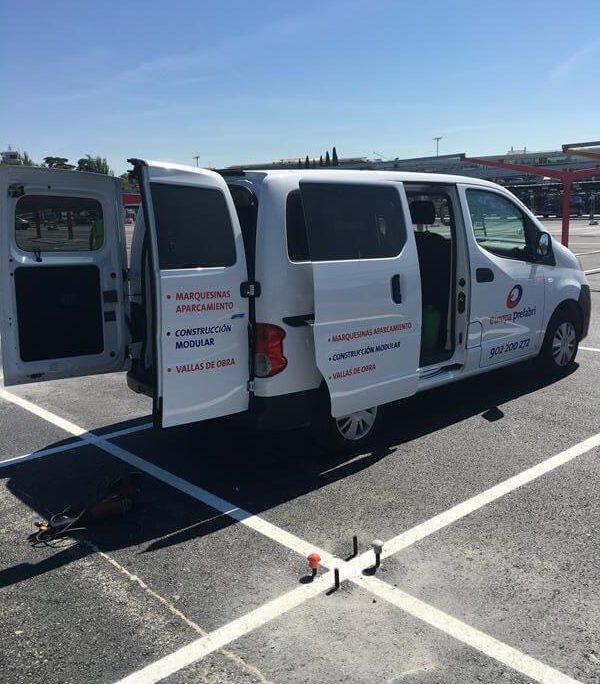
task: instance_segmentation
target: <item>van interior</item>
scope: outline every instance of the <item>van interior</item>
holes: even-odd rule
[[[421,367],[442,363],[451,358],[454,352],[454,312],[456,253],[456,229],[451,198],[443,189],[424,188],[406,188],[418,255],[420,270],[422,297],[422,330],[420,363]]]

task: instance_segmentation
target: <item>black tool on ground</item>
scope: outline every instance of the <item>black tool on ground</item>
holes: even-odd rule
[[[86,529],[90,525],[123,515],[132,509],[140,491],[140,479],[143,475],[137,472],[131,472],[113,481],[105,488],[103,493],[98,493],[94,500],[79,510],[69,507],[54,515],[46,522],[35,522],[38,531],[28,537],[34,543],[47,543]]]
[[[353,557],[359,556],[358,555],[358,538],[355,534],[353,537]]]

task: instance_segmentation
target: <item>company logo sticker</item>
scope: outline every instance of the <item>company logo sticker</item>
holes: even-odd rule
[[[521,300],[523,292],[522,286],[517,284],[513,287],[509,293],[507,298],[506,303],[507,308],[512,309],[518,305]]]

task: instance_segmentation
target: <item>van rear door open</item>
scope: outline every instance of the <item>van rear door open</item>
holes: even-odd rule
[[[4,380],[7,385],[121,370],[124,365],[126,346],[124,271],[126,267],[120,181],[112,177],[64,170],[6,166],[0,168],[0,326]]]
[[[126,325],[128,309],[124,279],[127,267],[120,181],[112,177],[73,171],[6,166],[0,169],[0,326],[5,385],[124,370],[129,340]],[[142,206],[150,253],[150,299],[146,303],[154,352],[152,390],[157,421],[164,428],[244,411],[249,403],[248,299],[242,296],[242,286],[247,279],[246,261],[241,233],[232,199],[223,178],[214,172],[135,161],[143,199]]]
[[[149,247],[152,275],[155,366],[155,419],[163,428],[241,412],[248,408],[249,352],[248,326],[249,300],[242,295],[242,285],[247,279],[247,267],[242,236],[233,201],[223,178],[212,171],[132,160],[140,185],[145,224],[149,229]]]
[[[300,187],[307,231],[309,253],[312,263],[315,311],[314,336],[317,365],[329,388],[332,416],[338,417],[412,395],[417,390],[422,311],[418,259],[415,241],[410,222],[405,194],[401,184],[381,181],[363,181],[359,184],[334,179],[300,181]]]

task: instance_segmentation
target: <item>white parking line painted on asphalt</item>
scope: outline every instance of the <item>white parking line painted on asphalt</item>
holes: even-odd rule
[[[598,273],[600,273],[600,268],[596,268],[594,269],[586,270],[584,271],[584,275],[590,275]]]
[[[348,579],[362,586],[367,586],[362,571],[367,556],[370,565],[371,551],[346,562],[298,537],[157,466],[95,434],[90,433],[44,409],[5,390],[0,389],[0,395],[52,423],[77,434],[81,440],[97,447],[244,524],[265,536],[304,556],[312,550],[320,554],[324,567],[339,567],[341,580]],[[118,684],[154,684],[297,606],[331,587],[333,573],[329,572],[311,583],[303,585],[277,598],[121,680]],[[600,445],[600,433],[487,490],[384,543],[383,557],[387,557],[516,489],[584,453]],[[407,611],[432,625],[435,616],[436,627],[460,640],[509,665],[519,652],[409,595],[401,592],[414,612]],[[541,679],[534,676],[533,664],[538,662],[523,654],[529,665],[528,675],[542,684],[570,684],[576,681],[542,664]],[[393,588],[389,587],[384,593],[394,597]],[[401,607],[400,600],[395,598],[390,602]],[[383,592],[382,583],[378,580],[377,591]]]
[[[12,403],[21,407],[51,423],[69,433],[76,436],[83,436],[87,431],[71,422],[43,408],[4,389],[0,388],[0,397]]]
[[[27,454],[10,458],[0,461],[0,469],[17,464],[33,460],[50,455],[87,446],[79,437],[76,441],[71,442],[67,444],[51,447]],[[143,423],[145,424],[122,429],[102,435],[103,439],[112,439],[138,432],[148,429],[152,427],[152,423]]]
[[[0,469],[17,464],[34,460],[50,455],[80,448],[87,446],[78,439],[77,440],[64,445],[60,445],[44,449],[38,451],[15,457],[13,457],[0,461]]]
[[[362,573],[363,568],[354,564],[353,572],[349,572],[350,564],[338,559],[340,567],[340,579],[351,581],[360,587],[455,639],[542,684],[580,684],[578,681],[452,616],[373,576],[367,576]],[[300,586],[154,662],[120,680],[114,684],[156,684],[262,626],[331,588],[333,572],[329,572],[308,584]]]
[[[315,546],[277,526],[194,484],[169,472],[114,444],[89,433],[82,438],[141,471],[149,475],[228,516],[268,538],[292,550],[305,557],[312,552],[318,553],[321,557],[323,566],[331,567],[338,560],[326,551]]]
[[[163,680],[182,669],[200,660],[208,655],[293,609],[331,587],[333,573],[329,572],[310,583],[299,586],[289,592],[230,622],[220,628],[135,672],[118,681],[116,684],[154,684]]]
[[[585,252],[579,253],[575,253],[575,256],[578,257],[590,255],[600,254],[600,250],[594,250],[592,251]]]
[[[315,546],[253,514],[218,496],[153,464],[107,440],[105,436],[100,436],[89,432],[32,403],[0,388],[0,397],[10,401],[79,437],[84,442],[95,446],[149,475],[228,516],[280,544],[306,557],[310,552],[317,552],[321,557],[323,565],[330,566],[336,562],[328,552]]]
[[[578,349],[581,350],[595,352],[600,352],[600,348],[591,347],[583,346],[579,346]]]
[[[360,576],[353,581],[377,596],[424,622],[463,643],[542,684],[579,684],[578,681],[477,629],[430,605],[372,576]]]
[[[384,546],[382,554],[383,558],[393,555],[420,540],[491,503],[533,481],[579,456],[600,446],[600,432],[566,450],[541,462],[530,468],[435,516],[389,540]]]
[[[365,563],[360,566],[354,562],[348,563],[336,558],[339,564],[341,581],[348,580],[371,593],[453,638],[542,684],[580,684],[578,681],[452,616],[417,598],[371,575],[364,575]],[[333,581],[331,571],[308,584],[301,586],[236,619],[164,657],[119,680],[116,684],[157,684],[179,671],[275,619],[331,588]]]

